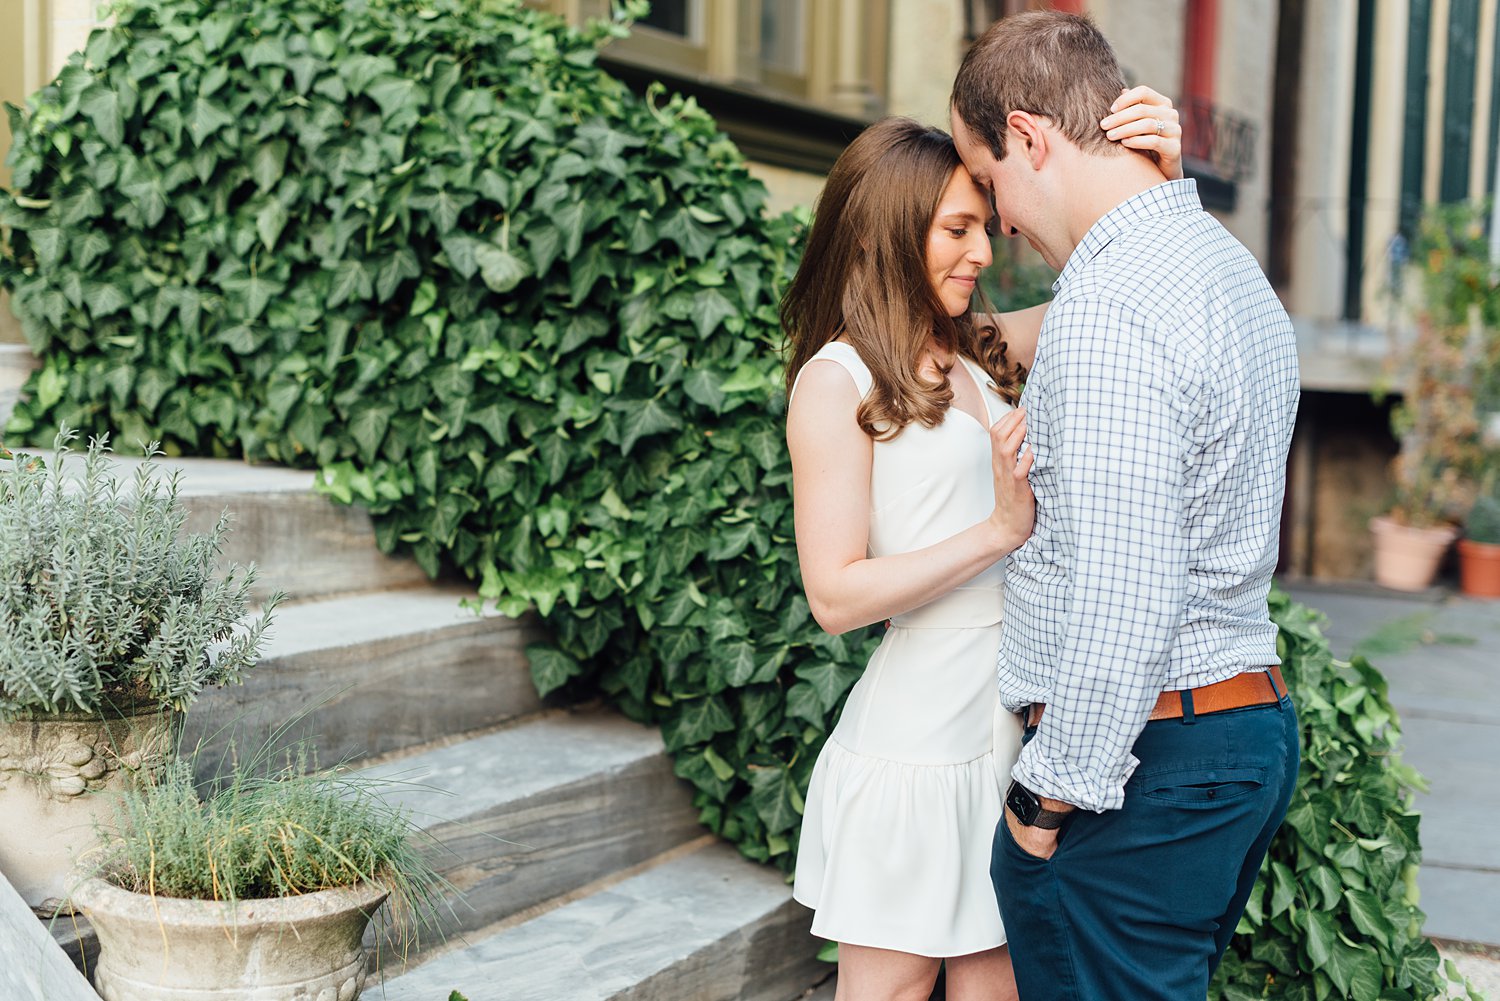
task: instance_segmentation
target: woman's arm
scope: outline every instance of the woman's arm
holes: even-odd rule
[[[1181,130],[1178,113],[1170,99],[1143,85],[1122,92],[1111,107],[1111,114],[1099,122],[1108,137],[1129,148],[1139,150],[1152,157],[1167,181],[1183,178]],[[1022,310],[991,314],[989,320],[998,323],[1007,347],[1007,358],[1030,369],[1034,360],[1039,332],[1046,309],[1046,303]]]
[[[1035,505],[1026,477],[1031,464],[1030,454],[1016,461],[1025,432],[1024,413],[1013,410],[990,429],[998,504],[990,517],[941,542],[911,553],[875,558],[867,557],[873,442],[858,426],[854,415],[861,399],[851,377],[836,362],[814,361],[807,364],[788,413],[788,441],[793,468],[796,539],[804,586],[813,616],[826,631],[837,634],[911,610],[945,594],[973,578],[1021,544],[1030,535]]]
[[[1022,364],[1029,372],[1033,364],[1041,326],[1049,303],[1044,303],[1024,309],[988,315],[989,321],[998,323],[1001,335],[1006,345],[1006,357],[1009,362]],[[976,321],[983,322],[986,317],[976,317]]]

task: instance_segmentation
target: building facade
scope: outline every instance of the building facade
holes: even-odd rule
[[[968,44],[993,21],[1015,11],[1045,7],[1091,13],[1114,44],[1131,83],[1147,83],[1177,99],[1187,126],[1189,172],[1199,180],[1207,203],[1240,239],[1261,255],[1266,243],[1267,169],[1264,138],[1270,113],[1270,76],[1275,54],[1273,36],[1265,27],[1275,21],[1275,0],[923,0],[655,0],[652,13],[630,36],[605,50],[605,62],[626,79],[642,85],[654,79],[695,96],[737,141],[771,191],[774,208],[811,203],[837,153],[862,128],[883,115],[895,114],[946,127],[949,87]],[[602,15],[608,0],[537,0],[573,20]]]
[[[1389,429],[1389,399],[1377,403],[1371,392],[1399,388],[1399,375],[1385,360],[1411,330],[1411,289],[1405,270],[1424,205],[1493,199],[1500,137],[1500,0],[1279,0],[1280,35],[1275,77],[1281,90],[1272,122],[1272,190],[1268,255],[1270,273],[1297,324],[1303,357],[1304,396],[1291,473],[1287,570],[1316,578],[1364,578],[1371,561],[1367,522],[1390,502],[1387,466],[1397,447]]]
[[[1261,261],[1296,322],[1303,350],[1304,402],[1291,472],[1283,569],[1308,576],[1358,578],[1369,573],[1365,521],[1385,505],[1387,460],[1393,451],[1386,406],[1372,401],[1387,350],[1406,318],[1394,281],[1423,205],[1494,195],[1500,130],[1500,0],[658,0],[630,37],[609,45],[602,58],[612,71],[640,90],[658,80],[697,99],[735,139],[771,192],[773,209],[812,204],[836,155],[869,122],[891,113],[946,126],[949,88],[967,45],[995,19],[1019,10],[1047,6],[1091,14],[1115,46],[1131,83],[1147,83],[1174,97],[1183,117],[1187,166],[1209,208]],[[99,0],[0,0],[0,99],[16,103],[51,79],[97,23]],[[607,14],[610,0],[528,0],[577,22]],[[20,343],[18,324],[0,307],[0,342]],[[1004,240],[999,254],[1034,264],[1029,248]],[[0,119],[0,145],[9,146],[7,124]]]

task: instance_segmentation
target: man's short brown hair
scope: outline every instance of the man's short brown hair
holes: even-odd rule
[[[1108,140],[1098,125],[1126,84],[1113,49],[1090,18],[1053,11],[1035,11],[1012,15],[994,23],[966,54],[954,83],[951,106],[975,140],[984,144],[998,160],[1005,157],[1008,114],[1017,110],[1048,118],[1069,140],[1085,151],[1108,154],[1120,148]]]

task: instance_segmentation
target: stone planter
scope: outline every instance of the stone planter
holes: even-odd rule
[[[45,917],[69,909],[66,904],[73,865],[78,856],[96,845],[95,823],[107,827],[112,822],[117,793],[126,783],[150,776],[172,754],[177,717],[154,706],[147,712],[110,718],[80,714],[30,715],[0,726],[0,868],[29,906]]]
[[[1424,590],[1432,585],[1443,557],[1460,532],[1456,527],[1416,528],[1402,524],[1382,515],[1370,521],[1374,547],[1374,576],[1377,583],[1393,589],[1412,592]]]
[[[382,886],[363,884],[292,897],[224,902],[154,897],[127,891],[98,878],[85,881],[74,891],[74,899],[96,929],[101,949],[93,978],[103,1001],[354,1001],[364,987],[368,958],[361,941],[369,920],[388,895]]]
[[[1468,539],[1463,539],[1458,542],[1461,590],[1464,594],[1477,597],[1500,598],[1500,545],[1476,542]]]

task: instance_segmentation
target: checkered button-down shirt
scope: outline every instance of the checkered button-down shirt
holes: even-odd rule
[[[1030,475],[1038,506],[1034,536],[1008,559],[1005,625],[997,671],[1002,701],[1013,711],[1033,702],[1048,704],[1035,738],[1023,750],[1012,775],[1036,793],[1097,811],[1121,808],[1125,783],[1138,763],[1130,751],[1161,691],[1192,688],[1278,663],[1275,626],[1268,620],[1267,595],[1277,555],[1286,458],[1300,392],[1295,341],[1290,321],[1251,254],[1201,207],[1193,180],[1160,184],[1120,204],[1091,227],[1058,278],[1023,399],[1035,461]]]

